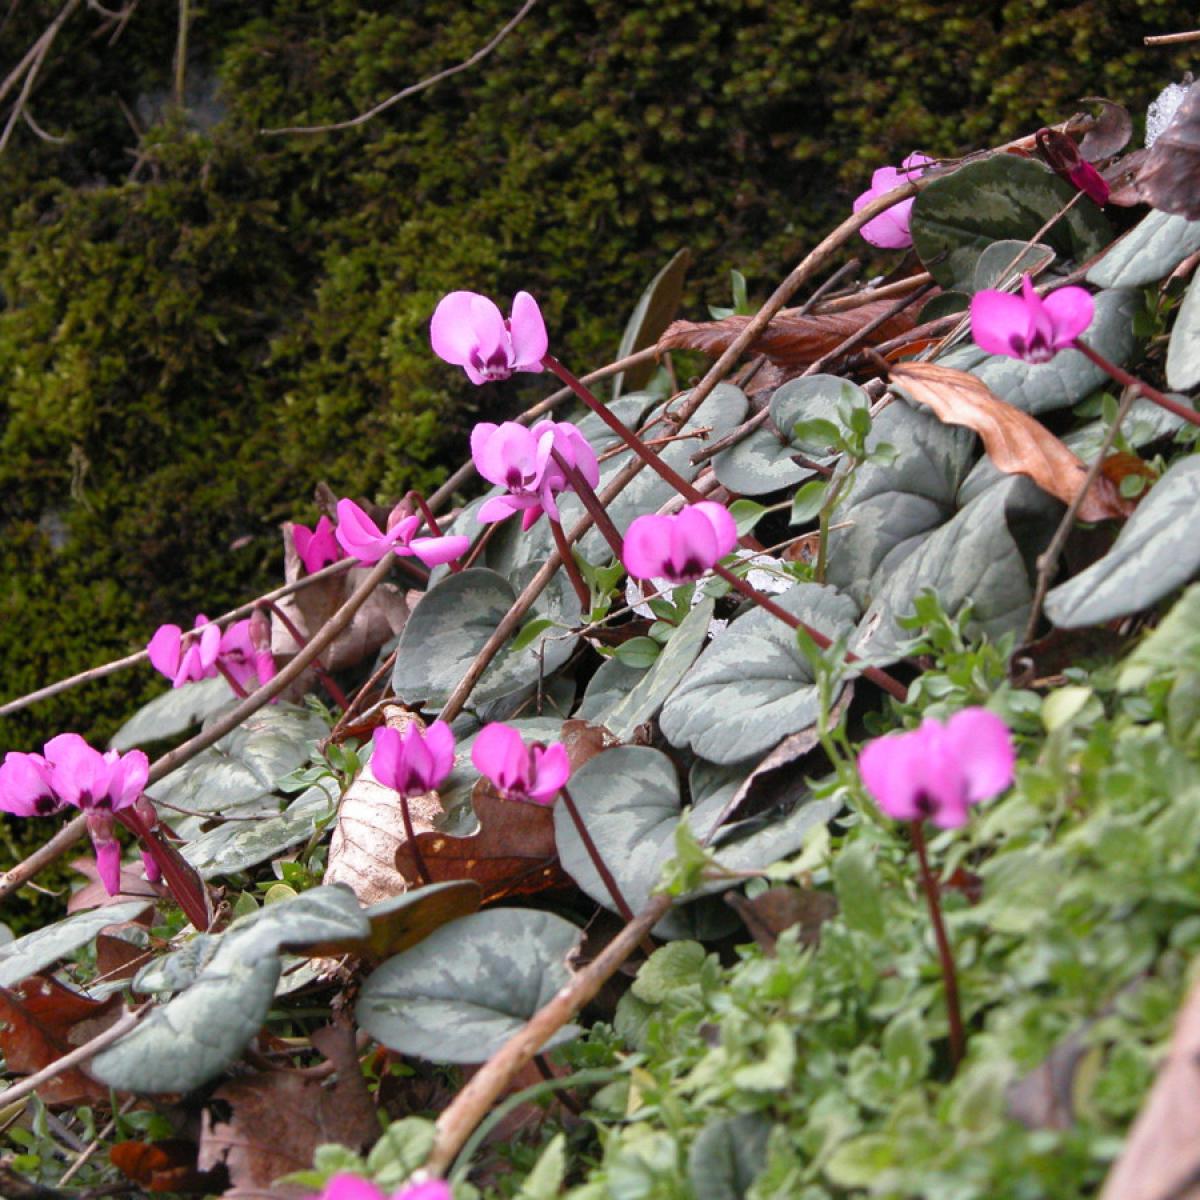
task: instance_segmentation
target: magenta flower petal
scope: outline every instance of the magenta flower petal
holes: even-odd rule
[[[1068,177],[1071,183],[1101,207],[1108,203],[1110,192],[1109,184],[1091,163],[1081,161],[1068,171]]]
[[[691,507],[703,515],[712,527],[715,533],[717,558],[723,557],[732,551],[737,544],[738,538],[736,523],[729,511],[724,505],[711,501],[703,501]]]
[[[435,353],[445,361],[454,365],[465,366],[470,363],[478,345],[478,340],[474,326],[475,311],[473,301],[484,298],[475,293],[467,291],[456,291],[445,295],[435,308],[430,327],[431,344]],[[497,308],[495,316],[502,326],[503,320]]]
[[[44,754],[51,767],[51,779],[55,791],[66,804],[86,809],[107,802],[109,785],[115,764],[106,760],[104,755],[90,746],[79,734],[65,733],[52,738],[44,747]]]
[[[650,579],[660,575],[664,559],[670,553],[671,533],[671,522],[669,517],[656,514],[643,514],[632,521],[624,536],[622,561],[629,574],[640,579]]]
[[[966,801],[972,804],[994,797],[1007,789],[1013,783],[1016,752],[1011,733],[1001,718],[984,708],[972,707],[955,714],[946,724],[944,738],[948,753],[952,754],[961,765],[965,779]]]
[[[314,530],[310,531],[306,526],[299,524],[292,524],[293,543],[307,574],[313,574],[326,565],[339,560],[341,555],[335,534],[334,526],[327,515],[322,514]]]
[[[471,759],[477,770],[494,784],[500,792],[507,794],[515,790],[524,793],[529,785],[528,752],[518,730],[502,723],[492,723],[484,727],[476,737],[472,746]]]
[[[428,567],[434,567],[460,558],[470,547],[470,539],[462,535],[446,535],[448,536],[414,538],[409,544],[411,551]]]
[[[909,226],[914,199],[910,198],[894,205],[865,224],[859,232],[870,243],[881,248],[894,249],[905,248],[913,244]],[[873,172],[871,186],[853,201],[853,211],[858,212],[876,199],[906,182],[923,174],[926,169],[934,164],[934,160],[915,152],[906,157],[900,168],[888,166],[882,167]]]
[[[528,524],[532,524],[541,514],[542,508],[534,497],[516,497],[506,494],[489,498],[481,505],[476,514],[476,519],[483,524],[495,523],[506,519],[519,511],[531,511],[536,508],[536,514]],[[529,525],[524,525],[523,529],[528,529]]]
[[[162,674],[173,680],[180,664],[182,631],[179,626],[172,624],[164,624],[158,628],[147,646],[147,651],[150,663]]]
[[[524,489],[536,484],[541,472],[537,462],[537,440],[533,431],[514,422],[506,422],[499,426],[480,424],[473,430],[471,442],[473,462],[479,474],[490,482],[514,490]],[[477,433],[484,428],[490,430],[485,434]]]
[[[529,292],[519,291],[514,298],[509,326],[511,338],[513,365],[516,370],[538,372],[542,370],[542,360],[548,351],[548,337],[544,320],[537,302]]]
[[[403,738],[397,730],[387,726],[380,726],[374,732],[372,740],[373,748],[370,762],[372,771],[376,779],[385,786],[396,789]]]
[[[118,756],[109,781],[109,792],[113,809],[117,810],[133,805],[143,793],[147,782],[149,767],[149,761],[145,753],[139,750],[133,750]],[[108,755],[116,755],[115,751],[110,751]]]
[[[377,728],[373,736],[372,771],[379,782],[407,796],[414,796],[437,790],[453,766],[454,735],[444,723],[437,722],[424,732],[414,723],[404,735],[388,727]],[[428,740],[432,729],[440,725],[440,729],[432,734],[432,745]]]
[[[970,308],[972,335],[977,345],[990,353],[1014,356],[1011,338],[1015,333],[1022,337],[1027,336],[1029,321],[1025,302],[1021,297],[991,289],[986,289],[975,293],[971,300]]]
[[[152,854],[144,850],[141,853],[144,874],[148,882],[155,884],[161,881],[162,877],[161,870],[157,861]]]
[[[452,730],[446,722],[438,720],[428,726],[425,732],[425,743],[430,752],[432,758],[433,774],[440,782],[448,776],[453,768],[455,756],[455,740]]]
[[[391,550],[391,542],[387,536],[360,506],[348,498],[340,499],[337,506],[338,522],[336,532],[338,542],[346,553],[366,565],[374,565]]]
[[[887,815],[899,820],[917,819],[922,814],[918,804],[919,792],[923,782],[922,762],[925,751],[920,741],[915,739],[911,733],[885,735],[870,742],[860,752],[858,762],[859,772],[865,786],[878,805]]]
[[[664,578],[675,584],[698,579],[737,544],[736,524],[723,506],[709,500],[682,509],[679,513],[670,516],[647,514],[635,518],[625,535],[623,561],[627,571],[637,579]]]
[[[549,804],[566,783],[570,776],[570,763],[566,747],[561,743],[554,743],[542,750],[534,749],[535,769],[533,782],[528,791],[529,799],[542,804]]]
[[[1054,328],[1054,343],[1059,348],[1066,348],[1090,326],[1094,316],[1095,304],[1093,296],[1083,288],[1070,286],[1061,288],[1047,295],[1042,302]]]
[[[371,1182],[357,1176],[343,1173],[331,1177],[326,1184],[324,1191],[314,1200],[388,1200]]]
[[[63,808],[63,802],[54,791],[51,778],[52,767],[43,756],[31,753],[8,752],[0,768],[0,810],[22,817],[51,815]]]
[[[117,895],[120,890],[120,872],[121,852],[120,843],[116,839],[100,841],[96,840],[97,835],[93,834],[93,842],[99,878],[108,895]]]

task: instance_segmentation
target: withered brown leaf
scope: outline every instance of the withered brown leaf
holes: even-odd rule
[[[871,302],[844,312],[809,315],[779,313],[748,349],[749,353],[763,354],[774,363],[789,367],[806,367],[841,344],[845,340],[894,306],[893,300]],[[659,349],[695,350],[715,358],[724,352],[750,321],[750,317],[734,315],[712,322],[697,323],[682,321],[674,322],[659,340]],[[907,309],[890,318],[871,334],[867,344],[883,342],[913,328],[916,322]]]
[[[1200,219],[1200,80],[1191,85],[1167,127],[1155,141],[1137,175],[1136,186],[1143,201],[1164,212],[1181,215],[1190,220]]]
[[[1055,435],[1029,415],[997,398],[980,379],[966,372],[927,363],[905,363],[892,368],[891,376],[914,400],[931,408],[943,423],[965,426],[979,434],[994,465],[1003,472],[1026,474],[1045,491],[1070,505],[1085,483],[1087,469],[1084,463]],[[1079,520],[1090,521],[1127,517],[1132,508],[1110,481],[1102,475],[1092,484],[1078,511]]]

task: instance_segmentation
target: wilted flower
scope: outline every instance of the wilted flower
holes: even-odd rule
[[[50,766],[49,779],[54,792],[62,802],[81,809],[87,814],[87,825],[95,849],[100,880],[110,896],[119,892],[120,848],[114,834],[113,814],[136,803],[147,782],[149,763],[146,755],[138,749],[122,755],[116,751],[98,752],[76,733],[65,733],[52,738],[44,747],[45,762]]]
[[[373,736],[372,771],[379,782],[407,797],[412,797],[436,790],[450,773],[454,762],[455,738],[448,724],[436,721],[423,730],[415,722],[403,733],[386,726],[377,728]]]
[[[217,673],[216,662],[221,646],[222,635],[219,626],[210,622],[206,616],[199,614],[195,619],[194,628],[203,632],[197,637],[190,638],[185,648],[183,642],[183,632],[178,625],[166,624],[160,626],[147,646],[148,657],[153,666],[172,681],[172,686],[178,688],[187,683],[211,677]]]
[[[525,744],[519,732],[512,727],[501,723],[493,723],[486,726],[475,738],[471,755],[473,764],[506,799],[550,804],[570,777],[570,764],[565,745],[557,742],[545,747]]]
[[[999,717],[984,708],[972,707],[955,714],[944,724],[929,717],[915,730],[883,736],[868,743],[859,754],[858,767],[865,786],[884,813],[898,820],[930,819],[941,828],[954,828],[966,823],[969,806],[996,796],[1012,784],[1016,752],[1009,729]]]
[[[523,511],[522,528],[529,529],[545,510],[554,521],[560,520],[554,496],[571,487],[562,469],[554,460],[551,451],[556,451],[568,465],[578,470],[590,487],[597,487],[599,480],[599,469],[595,451],[572,423],[543,420],[529,428],[512,421],[500,425],[483,421],[474,427],[471,437],[472,457],[477,471],[488,481],[508,489],[506,494],[488,499],[479,509],[478,518],[483,524],[501,521],[518,511]]]
[[[390,551],[399,556],[416,556],[428,567],[447,563],[461,556],[470,546],[469,538],[459,535],[428,537],[414,537],[421,524],[421,517],[414,515],[401,515],[394,509],[387,532],[382,531],[367,513],[350,499],[342,499],[337,504],[338,523],[335,536],[345,552],[367,566],[377,563]]]
[[[22,817],[51,815],[63,808],[64,802],[54,790],[51,779],[52,767],[42,755],[19,752],[9,752],[0,766],[0,810]]]
[[[645,514],[634,519],[624,537],[623,563],[630,574],[641,579],[663,578],[675,584],[696,580],[709,571],[718,560],[732,550],[737,542],[736,524],[725,506],[711,500],[685,507],[675,515]]]
[[[431,321],[430,334],[433,351],[449,363],[463,367],[471,381],[476,384],[506,379],[515,371],[540,372],[548,346],[546,327],[537,303],[529,293],[521,291],[514,298],[511,317],[507,322],[493,301],[482,295],[468,291],[455,291],[447,295],[438,303]]]
[[[291,524],[293,544],[307,574],[313,574],[329,563],[339,561],[342,556],[336,539],[334,526],[327,515],[322,514],[313,530],[309,530],[306,526],[296,523]]]
[[[1094,301],[1090,293],[1079,287],[1062,287],[1042,299],[1035,290],[1030,274],[1023,275],[1021,296],[989,289],[978,291],[972,298],[970,307],[972,331],[975,342],[985,351],[1010,356],[1034,364],[1048,362],[1060,350],[1071,347],[1075,340],[1091,323],[1094,313]]]
[[[913,245],[908,223],[915,198],[909,198],[894,205],[865,224],[859,232],[871,244],[881,248],[898,249]],[[874,171],[870,188],[859,195],[853,203],[853,211],[857,212],[874,200],[901,185],[918,177],[936,161],[919,153],[911,153],[898,168],[887,165]]]

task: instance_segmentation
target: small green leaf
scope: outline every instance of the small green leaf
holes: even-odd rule
[[[537,636],[554,624],[553,619],[546,617],[539,617],[527,622],[521,629],[513,640],[511,648],[514,653],[523,650],[532,643]]]
[[[617,660],[628,666],[642,669],[650,667],[658,657],[662,648],[659,643],[650,637],[638,636],[621,643],[615,650],[615,656]]]
[[[729,512],[733,517],[740,537],[752,533],[757,523],[766,511],[766,507],[752,500],[741,498],[732,503],[729,507]]]
[[[829,485],[827,480],[813,480],[801,486],[793,497],[789,520],[792,525],[807,523],[819,514],[826,500]]]
[[[366,1166],[375,1183],[385,1191],[395,1188],[404,1183],[415,1170],[423,1164],[433,1147],[435,1136],[434,1123],[424,1118],[408,1117],[390,1123],[368,1154]]]
[[[833,450],[841,450],[844,446],[844,438],[841,430],[834,422],[821,418],[810,418],[796,422],[791,432],[791,442],[799,449],[809,451],[817,455],[827,454]]]
[[[707,951],[700,943],[687,940],[680,940],[668,944],[655,951],[639,970],[631,990],[638,999],[651,1004],[660,1004],[678,989],[698,984],[701,969],[707,957]]]

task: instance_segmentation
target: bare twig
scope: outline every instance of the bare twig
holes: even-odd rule
[[[147,1002],[136,1009],[128,1012],[112,1025],[84,1044],[55,1060],[39,1071],[23,1078],[17,1083],[4,1090],[2,1094],[6,1106],[35,1092],[38,1087],[66,1071],[87,1061],[100,1051],[124,1036],[136,1026],[153,1002]]]
[[[40,36],[21,62],[0,87],[1,100],[24,68],[24,79],[21,90],[15,102],[3,131],[0,135],[0,154],[6,148],[16,123],[24,110],[39,71],[54,41],[65,22],[79,6],[81,0],[67,0],[66,4],[57,16]]]
[[[22,119],[30,129],[38,138],[51,144],[60,145],[68,143],[70,139],[66,136],[52,135],[38,124],[27,106],[20,111]]]
[[[179,108],[183,108],[186,85],[186,64],[190,17],[189,0],[178,0],[177,38],[176,42],[174,66],[174,103]]]
[[[1029,644],[1033,639],[1050,580],[1074,524],[1078,511],[1103,468],[1104,461],[1118,434],[1121,425],[1139,393],[1135,387],[1126,387],[1112,425],[1107,432],[1094,460],[1090,465],[1082,485],[1068,507],[1045,551],[1036,560],[1037,580],[1029,616],[1022,639],[1023,646]]]
[[[403,89],[358,116],[341,122],[314,126],[292,126],[258,130],[261,135],[270,136],[289,134],[314,134],[353,128],[364,124],[399,102],[475,65],[490,54],[517,27],[538,0],[525,0],[518,12],[494,35],[492,39],[467,59]]]
[[[1200,30],[1161,35],[1144,36],[1144,44],[1148,46],[1176,44],[1200,40]]]
[[[444,1174],[474,1129],[508,1088],[519,1071],[534,1058],[544,1044],[592,999],[670,908],[672,900],[665,896],[656,896],[618,935],[595,960],[577,974],[513,1036],[504,1045],[472,1078],[443,1112],[436,1123],[434,1148],[424,1166],[424,1176],[438,1176]]]

